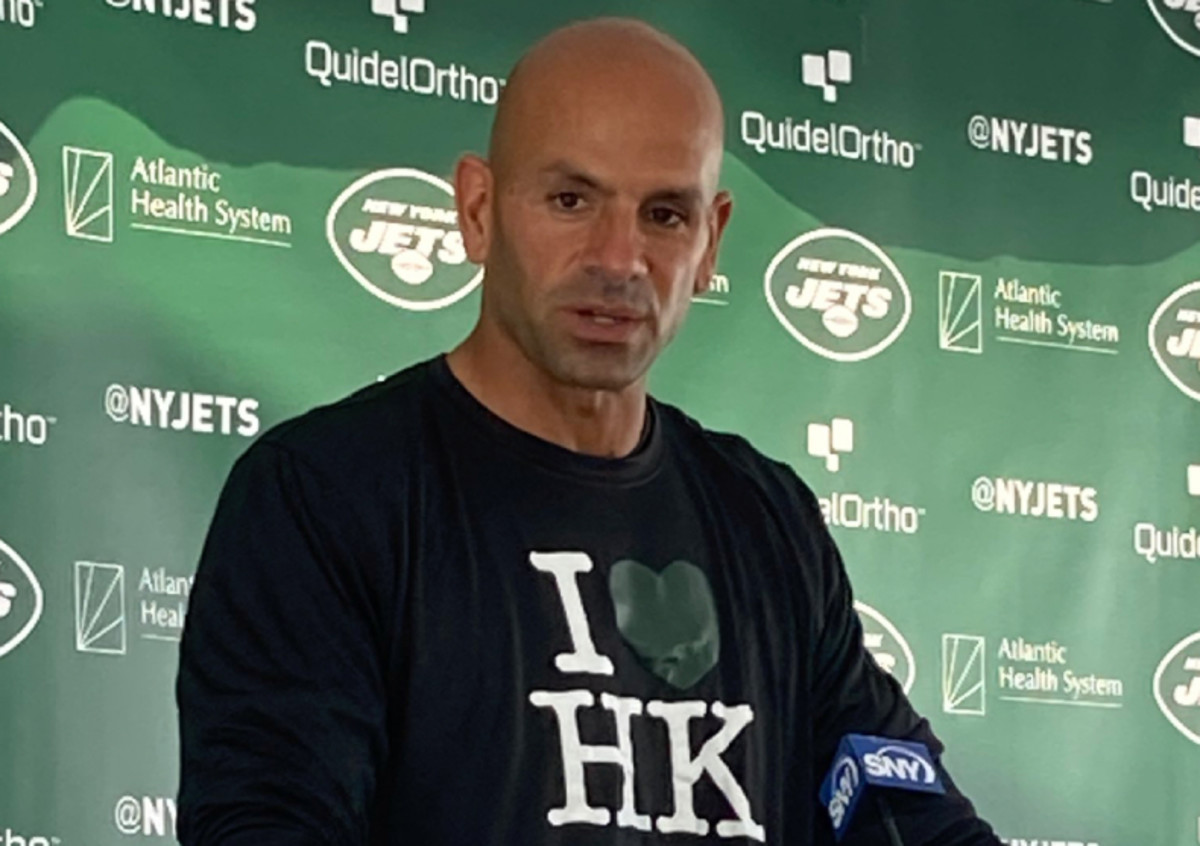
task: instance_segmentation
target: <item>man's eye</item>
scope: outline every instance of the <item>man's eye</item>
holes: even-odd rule
[[[685,217],[678,211],[669,207],[655,207],[650,210],[649,215],[651,219],[655,224],[667,227],[672,227],[677,226],[685,221]]]
[[[553,195],[553,201],[560,209],[571,210],[578,208],[582,204],[583,199],[578,193],[572,192],[560,192]]]

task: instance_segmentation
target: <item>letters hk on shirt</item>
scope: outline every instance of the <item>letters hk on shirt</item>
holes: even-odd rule
[[[588,805],[584,766],[603,765],[619,767],[622,775],[622,801],[614,822],[618,827],[707,836],[712,823],[695,815],[694,788],[705,773],[724,795],[737,818],[716,821],[715,834],[724,838],[746,837],[765,842],[765,828],[753,819],[748,797],[721,756],[754,717],[752,706],[694,701],[643,701],[606,692],[599,695],[600,707],[611,713],[615,727],[616,745],[588,745],[581,742],[578,719],[578,709],[595,707],[597,697],[587,689],[557,691],[533,690],[528,699],[536,707],[552,711],[558,723],[565,789],[565,805],[549,809],[546,817],[552,826],[579,824],[607,826],[613,823],[611,810]],[[593,570],[592,558],[581,552],[532,552],[529,559],[534,569],[553,577],[565,614],[573,650],[555,655],[554,666],[564,674],[614,675],[613,661],[596,650],[576,578]],[[635,808],[635,768],[631,725],[634,716],[644,716],[664,722],[669,741],[674,813],[652,818]],[[689,740],[689,722],[711,713],[722,725],[693,756]]]

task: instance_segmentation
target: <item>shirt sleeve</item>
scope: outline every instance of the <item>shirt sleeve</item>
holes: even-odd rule
[[[180,719],[181,763],[178,837],[183,846],[365,844],[378,770],[387,753],[383,604],[388,590],[380,574],[367,570],[366,534],[354,510],[327,478],[282,446],[261,440],[236,464],[221,495],[197,571],[182,641],[176,691]]]
[[[861,733],[915,741],[927,745],[947,787],[946,796],[900,791],[888,791],[887,801],[905,846],[1001,846],[991,828],[977,817],[972,804],[959,792],[941,762],[944,748],[927,721],[913,709],[899,683],[878,666],[865,647],[861,623],[853,606],[853,594],[840,554],[822,519],[814,496],[806,491],[809,511],[818,535],[818,555],[825,594],[814,664],[814,772],[821,781],[832,764],[839,740],[848,733]],[[890,843],[877,808],[861,802],[842,846]],[[817,844],[834,843],[828,812],[817,802]]]

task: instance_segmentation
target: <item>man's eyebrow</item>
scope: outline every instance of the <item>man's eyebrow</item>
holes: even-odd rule
[[[612,193],[611,189],[589,174],[571,163],[561,160],[550,163],[539,170],[539,175],[543,177],[559,177],[603,193]],[[653,191],[646,197],[646,201],[655,202],[673,202],[690,206],[699,204],[703,198],[703,192],[699,186],[670,186]]]
[[[540,169],[539,175],[543,177],[562,177],[572,182],[578,183],[590,188],[600,190],[604,188],[599,181],[576,166],[568,162],[560,160],[551,163]]]
[[[699,205],[703,198],[703,191],[698,186],[687,186],[675,188],[666,188],[655,191],[649,195],[648,200],[653,201],[660,201],[673,202],[689,206]]]

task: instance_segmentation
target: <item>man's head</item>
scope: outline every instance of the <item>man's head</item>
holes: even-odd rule
[[[514,68],[498,107],[487,161],[471,155],[460,160],[455,177],[460,226],[470,258],[486,267],[480,328],[516,345],[525,357],[559,384],[595,390],[621,390],[638,381],[680,326],[692,296],[705,290],[714,269],[718,242],[732,207],[728,195],[717,191],[723,141],[723,116],[719,97],[708,75],[686,48],[643,23],[619,19],[599,19],[559,29],[533,47]]]

